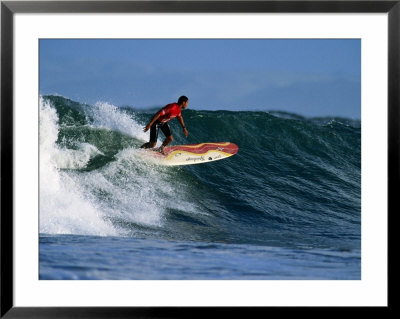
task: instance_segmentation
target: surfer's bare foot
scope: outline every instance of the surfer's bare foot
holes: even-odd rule
[[[157,150],[157,151],[164,155],[166,155],[164,151],[164,147],[162,146],[161,146],[155,150]]]

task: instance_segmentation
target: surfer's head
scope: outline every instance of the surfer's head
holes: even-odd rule
[[[180,96],[177,103],[182,109],[184,109],[188,106],[189,102],[189,101],[188,97],[184,96]]]

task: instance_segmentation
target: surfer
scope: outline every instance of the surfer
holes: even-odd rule
[[[183,129],[184,133],[187,138],[188,132],[185,126],[181,112],[184,109],[188,106],[189,102],[188,98],[185,96],[180,96],[177,103],[172,103],[167,105],[158,111],[144,129],[144,132],[147,132],[150,128],[150,138],[149,142],[143,144],[140,148],[154,148],[157,142],[158,130],[161,129],[165,136],[164,140],[158,151],[164,154],[164,147],[173,141],[173,137],[169,126],[168,121],[176,117],[179,121]]]

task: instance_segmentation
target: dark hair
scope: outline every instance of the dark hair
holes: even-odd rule
[[[178,100],[178,103],[179,105],[184,102],[188,101],[188,97],[184,96],[180,96]]]

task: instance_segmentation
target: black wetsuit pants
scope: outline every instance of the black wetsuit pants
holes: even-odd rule
[[[150,129],[150,142],[153,143],[157,142],[158,133],[159,129],[161,129],[165,136],[168,137],[172,135],[171,130],[167,122],[163,123],[161,123],[157,121],[157,122],[152,125]]]

